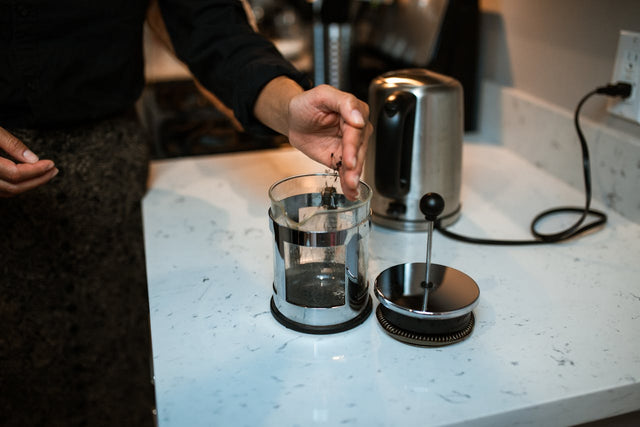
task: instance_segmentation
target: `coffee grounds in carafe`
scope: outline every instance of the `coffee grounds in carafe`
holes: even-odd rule
[[[323,207],[329,210],[333,210],[337,209],[337,204],[336,197],[337,191],[335,187],[331,186],[327,186],[322,189],[321,196],[321,202]]]

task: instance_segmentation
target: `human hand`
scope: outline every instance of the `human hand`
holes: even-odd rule
[[[315,88],[302,93],[292,98],[289,104],[289,129],[288,136],[291,144],[311,158],[338,171],[345,196],[353,201],[358,195],[358,188],[369,138],[373,129],[369,119],[369,109],[367,104],[359,100],[354,96],[327,85],[321,85]]]
[[[59,172],[51,160],[41,160],[32,152],[20,140],[4,129],[0,126],[0,150],[6,152],[9,156],[18,162],[15,162],[7,158],[0,156],[0,197],[11,197],[22,193],[44,184],[53,178]]]

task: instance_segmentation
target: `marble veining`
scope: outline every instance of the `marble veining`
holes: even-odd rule
[[[484,247],[455,242],[435,234],[432,261],[457,268],[475,279],[481,290],[475,330],[466,341],[444,348],[419,348],[403,344],[387,336],[372,316],[357,328],[339,334],[316,336],[290,331],[275,321],[269,311],[272,283],[272,239],[268,223],[268,187],[278,179],[295,174],[325,170],[291,149],[153,162],[151,188],[143,203],[159,427],[228,425],[297,426],[322,425],[369,426],[422,425],[519,425],[569,425],[640,409],[640,284],[640,227],[596,202],[596,207],[610,212],[610,223],[603,229],[567,243],[541,247]],[[540,170],[503,147],[464,144],[462,217],[454,226],[455,231],[483,237],[526,238],[530,219],[539,211],[580,196],[569,184]],[[384,269],[402,262],[423,262],[426,247],[425,234],[393,231],[373,226],[370,238],[369,283]]]

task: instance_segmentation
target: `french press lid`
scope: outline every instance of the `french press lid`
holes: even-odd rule
[[[439,346],[457,342],[467,337],[472,331],[475,321],[472,310],[477,306],[480,292],[477,284],[471,277],[452,267],[431,263],[431,245],[433,229],[433,223],[444,208],[444,200],[437,193],[429,193],[421,199],[420,207],[428,222],[427,251],[426,263],[408,263],[396,265],[385,270],[377,277],[374,287],[376,296],[380,303],[375,313],[381,325],[392,337],[407,343],[422,346]]]

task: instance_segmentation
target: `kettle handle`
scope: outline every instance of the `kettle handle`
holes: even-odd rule
[[[415,116],[416,96],[409,92],[397,91],[390,94],[385,100],[378,114],[375,153],[376,157],[375,168],[375,186],[378,192],[385,197],[396,199],[403,198],[410,190],[411,164]]]

